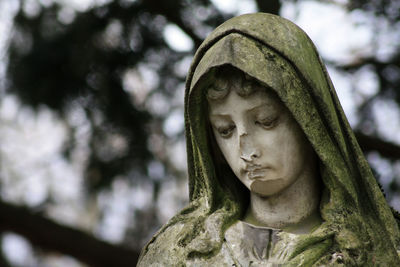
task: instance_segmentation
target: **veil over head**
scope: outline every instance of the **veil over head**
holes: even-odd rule
[[[400,266],[400,261],[396,250],[400,243],[400,234],[398,225],[367,163],[345,116],[331,81],[314,45],[305,33],[293,23],[278,16],[262,13],[255,13],[232,18],[218,27],[209,35],[196,52],[186,81],[185,114],[190,202],[188,206],[168,222],[153,238],[142,252],[141,263],[149,263],[155,258],[168,257],[162,262],[183,263],[194,258],[215,257],[221,248],[224,232],[232,223],[241,218],[248,203],[240,195],[231,172],[222,170],[214,156],[207,116],[207,101],[205,97],[205,90],[213,81],[213,72],[222,66],[228,65],[240,70],[266,87],[274,90],[298,123],[315,151],[319,162],[319,171],[323,184],[323,190],[320,211],[323,222],[313,233],[304,236],[290,256],[289,264],[300,266],[327,264],[335,253],[342,255],[345,263],[357,265],[373,264],[391,266]]]

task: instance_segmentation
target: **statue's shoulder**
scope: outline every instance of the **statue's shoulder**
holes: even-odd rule
[[[177,242],[179,235],[184,227],[183,223],[179,222],[164,228],[164,226],[159,232],[155,234],[153,238],[143,250],[139,260],[138,267],[145,266],[180,266],[176,264],[183,261],[184,256],[184,252],[182,247],[178,246]]]
[[[146,267],[150,266],[154,267],[169,266],[220,266],[234,266],[234,261],[232,260],[225,243],[223,244],[221,249],[217,254],[204,257],[194,257],[190,259],[187,258],[187,251],[184,247],[179,245],[178,241],[182,234],[182,230],[187,230],[186,227],[191,227],[182,222],[178,222],[160,230],[143,250],[139,260],[138,267]]]

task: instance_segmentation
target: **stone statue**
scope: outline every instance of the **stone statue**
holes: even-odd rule
[[[212,32],[197,51],[187,78],[185,102],[185,112],[190,198],[190,204],[163,226],[142,251],[138,266],[385,266],[400,266],[400,260],[397,252],[400,242],[400,234],[397,222],[366,162],[342,109],[325,67],[311,41],[301,29],[285,19],[269,14],[258,13],[239,16],[227,21]]]

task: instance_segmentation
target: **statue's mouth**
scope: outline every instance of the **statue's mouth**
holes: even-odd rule
[[[266,167],[262,167],[261,165],[249,165],[244,169],[243,170],[243,174],[249,178],[250,180],[254,180],[259,178],[263,178],[264,177],[267,170],[268,169],[270,168]]]
[[[250,180],[254,180],[258,178],[263,178],[265,176],[266,168],[259,168],[261,169],[256,169],[252,171],[247,172],[247,175]]]

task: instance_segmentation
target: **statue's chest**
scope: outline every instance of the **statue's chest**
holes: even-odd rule
[[[295,234],[286,233],[276,229],[256,227],[250,225],[239,221],[233,225],[226,231],[224,247],[225,253],[229,253],[231,257],[236,265],[245,267],[250,266],[279,266],[286,263],[296,244],[299,236]]]
[[[270,267],[285,266],[299,238],[299,235],[287,233],[280,230],[268,228],[255,227],[243,222],[238,221],[225,232],[225,239],[220,251],[218,254],[205,260],[204,258],[200,260],[198,259],[188,262],[187,266],[220,266],[255,267],[259,266],[266,267]]]

